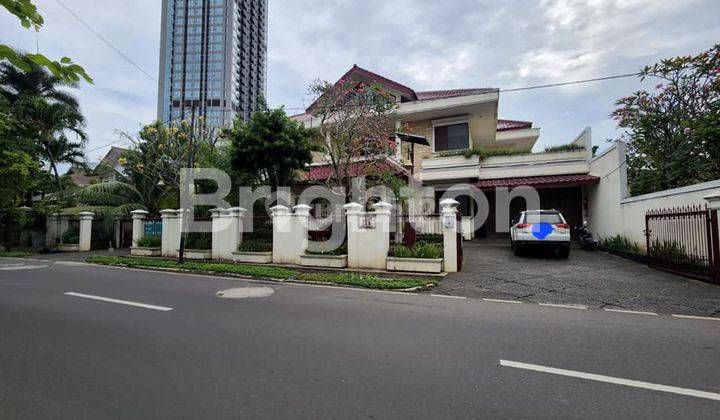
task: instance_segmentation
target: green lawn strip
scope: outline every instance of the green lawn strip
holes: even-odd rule
[[[418,279],[391,279],[381,278],[371,274],[349,273],[326,273],[308,272],[297,275],[297,280],[303,281],[346,285],[374,289],[406,289],[423,286],[431,284],[437,284],[438,280]]]
[[[238,274],[246,276],[271,278],[280,279],[287,279],[299,274],[295,271],[277,267],[224,263],[188,262],[179,265],[178,261],[147,258],[123,257],[89,256],[86,260],[87,262],[105,265],[116,266],[135,267],[166,268]]]
[[[34,255],[33,253],[24,251],[7,251],[5,252],[0,252],[0,257],[15,258],[19,258],[28,257]]]
[[[352,273],[331,273],[309,272],[300,273],[296,271],[279,267],[228,263],[217,263],[192,261],[181,264],[173,260],[136,257],[96,256],[89,256],[85,262],[111,266],[156,268],[177,269],[236,274],[253,277],[260,277],[286,280],[291,279],[302,281],[352,286],[373,289],[389,290],[406,289],[436,284],[440,280],[424,279],[389,279],[370,274]]]

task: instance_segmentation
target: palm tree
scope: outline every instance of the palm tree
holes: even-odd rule
[[[54,177],[59,192],[62,188],[57,167],[58,163],[77,163],[82,155],[81,149],[87,137],[84,131],[85,121],[76,98],[71,94],[59,89],[63,87],[77,88],[77,84],[65,82],[52,75],[43,68],[27,60],[27,64],[32,70],[25,72],[8,63],[0,63],[0,95],[6,103],[9,103],[9,108],[17,122],[16,128],[20,137],[32,140],[36,143],[39,156],[48,163]],[[67,133],[74,133],[81,142],[71,142],[67,137]]]
[[[125,179],[118,181],[113,181],[103,182],[87,186],[78,191],[77,198],[81,208],[85,211],[92,211],[100,218],[107,220],[113,220],[117,218],[126,217],[134,210],[143,210],[154,211],[156,204],[149,201],[143,193]]]

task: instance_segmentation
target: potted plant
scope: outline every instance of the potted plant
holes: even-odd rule
[[[347,244],[343,244],[343,245],[333,250],[327,251],[321,251],[309,250],[304,254],[300,256],[302,266],[332,268],[346,268],[348,264],[347,251]]]
[[[184,258],[195,260],[208,260],[212,258],[212,238],[210,233],[206,232],[192,232],[188,233],[184,252]]]
[[[233,252],[233,260],[236,262],[245,263],[266,264],[272,262],[272,243],[267,241],[259,240],[248,240],[241,243],[237,251]]]
[[[57,244],[58,251],[63,252],[75,252],[79,251],[79,232],[75,230],[68,230],[63,234],[61,239],[61,243]]]
[[[425,242],[418,242],[412,247],[408,247],[400,245],[394,246],[391,250],[391,255],[386,258],[387,269],[391,271],[424,272],[422,273],[441,273],[443,269],[443,248],[439,245],[435,243]]]
[[[137,246],[131,248],[131,255],[136,256],[153,257],[161,255],[161,237],[157,235],[148,235],[138,240]]]

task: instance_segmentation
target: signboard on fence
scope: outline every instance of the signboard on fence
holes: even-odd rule
[[[162,221],[158,220],[146,220],[144,226],[144,236],[162,236]]]
[[[375,229],[376,227],[376,219],[374,215],[367,214],[363,216],[362,216],[360,220],[360,228],[365,229]]]

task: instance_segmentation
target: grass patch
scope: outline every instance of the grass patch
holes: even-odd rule
[[[601,242],[602,247],[612,251],[641,255],[642,253],[639,245],[626,237],[621,235],[618,235],[603,239]]]
[[[391,250],[391,256],[399,258],[432,259],[443,258],[443,247],[442,247],[435,243],[423,242],[418,242],[412,247],[408,247],[401,245],[394,246]]]
[[[324,283],[353,286],[372,289],[390,290],[395,289],[405,289],[423,286],[430,284],[437,284],[438,281],[418,279],[391,279],[381,278],[374,275],[361,274],[357,273],[303,273],[297,276],[297,280]]]
[[[131,257],[120,257],[90,256],[85,260],[90,263],[113,266],[136,267],[166,268],[205,271],[219,273],[229,273],[247,276],[273,278],[276,279],[287,279],[299,274],[295,271],[278,267],[225,263],[186,262],[180,265],[177,261],[147,258]]]
[[[34,254],[30,252],[22,251],[6,251],[4,252],[0,252],[0,257],[15,258],[19,258],[28,257]]]

